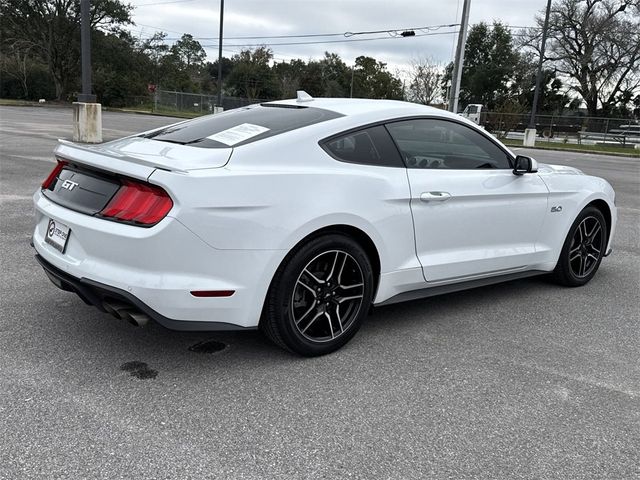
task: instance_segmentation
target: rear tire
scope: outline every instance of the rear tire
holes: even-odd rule
[[[608,241],[608,236],[606,220],[600,210],[591,206],[582,210],[572,225],[566,238],[557,264],[553,273],[554,280],[560,284],[571,287],[581,286],[589,282],[596,273],[603,258]]]
[[[315,356],[327,354],[340,348],[356,334],[369,310],[372,299],[374,279],[370,260],[361,246],[351,238],[338,234],[328,234],[311,240],[289,254],[275,274],[267,296],[261,328],[268,338],[281,347],[304,356]]]

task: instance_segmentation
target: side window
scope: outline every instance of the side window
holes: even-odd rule
[[[402,160],[386,129],[380,125],[349,133],[330,139],[321,144],[330,155],[336,159],[345,162],[379,166],[404,167]]]
[[[485,136],[469,127],[450,121],[434,119],[414,119],[387,124],[387,128],[396,143],[404,158],[408,168],[451,169],[512,169],[506,152]]]

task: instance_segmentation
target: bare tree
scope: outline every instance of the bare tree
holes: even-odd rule
[[[411,63],[410,69],[406,73],[409,81],[409,85],[407,95],[408,100],[417,103],[428,105],[434,103],[441,95],[441,80],[443,73],[443,68],[432,60],[423,58],[421,59],[414,59]]]
[[[30,46],[21,41],[15,41],[8,45],[3,45],[3,50],[6,50],[10,53],[0,55],[0,74],[4,74],[19,81],[23,92],[23,96],[25,99],[29,97],[28,80],[28,69],[27,67],[30,62],[29,54]]]
[[[548,32],[549,38],[545,58],[558,72],[572,78],[571,89],[578,93],[585,102],[590,115],[596,115],[600,107],[605,115],[613,111],[621,98],[627,98],[640,88],[640,0],[558,0],[552,5]],[[530,29],[526,34],[526,44],[539,51],[541,29]],[[536,17],[537,24],[542,26],[544,18]]]

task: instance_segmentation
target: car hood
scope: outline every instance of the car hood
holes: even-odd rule
[[[556,174],[579,175],[585,175],[582,171],[576,168],[568,166],[556,165],[540,163],[538,165],[538,174]]]

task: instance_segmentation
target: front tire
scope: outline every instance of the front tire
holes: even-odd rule
[[[304,356],[317,356],[332,352],[343,346],[355,335],[368,311],[372,300],[374,279],[370,260],[360,245],[351,238],[338,234],[329,234],[313,239],[289,254],[274,276],[266,301],[261,328],[274,343],[288,350]]]
[[[557,264],[553,273],[554,280],[563,285],[573,287],[581,286],[589,282],[596,273],[604,255],[608,240],[606,220],[600,210],[594,207],[588,207],[581,211],[571,227],[565,241]]]

